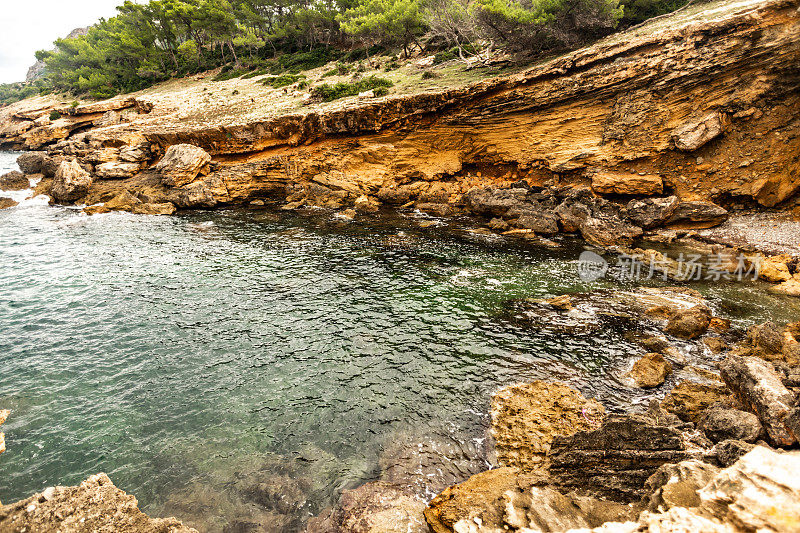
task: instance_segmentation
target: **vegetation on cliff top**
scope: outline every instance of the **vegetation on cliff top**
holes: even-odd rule
[[[370,58],[376,53],[401,54],[406,57],[415,51],[438,52],[437,60],[463,58],[486,49],[501,48],[531,57],[544,52],[573,48],[623,27],[684,5],[688,0],[330,0],[326,2],[307,2],[296,0],[152,0],[142,5],[127,0],[118,8],[119,14],[90,28],[84,36],[56,40],[54,51],[38,51],[37,58],[45,63],[45,76],[32,84],[12,84],[0,86],[0,103],[9,103],[38,93],[64,92],[98,98],[139,90],[166,79],[222,67],[219,79],[261,74],[293,74],[337,60],[345,63]]]

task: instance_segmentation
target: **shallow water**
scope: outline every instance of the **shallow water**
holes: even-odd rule
[[[574,265],[582,245],[565,241],[561,250],[546,250],[478,236],[447,227],[420,228],[413,217],[351,224],[323,212],[308,217],[260,210],[227,210],[158,217],[112,214],[87,217],[76,209],[49,207],[43,199],[33,199],[0,213],[0,407],[13,410],[5,429],[8,450],[0,459],[0,500],[10,502],[54,484],[75,484],[93,473],[105,471],[120,488],[135,494],[147,512],[190,513],[164,505],[171,495],[198,492],[198,487],[225,487],[255,463],[290,477],[302,475],[312,480],[300,512],[307,517],[334,501],[341,490],[378,477],[380,452],[396,442],[468,443],[468,450],[481,448],[490,393],[501,385],[540,378],[563,380],[618,410],[647,400],[646,394],[628,389],[618,376],[638,351],[615,330],[575,338],[534,331],[502,318],[508,299],[549,296],[618,285],[612,281],[581,283]],[[780,320],[798,313],[794,300],[765,296],[761,283],[698,285],[719,311],[740,326],[769,318]],[[14,167],[12,155],[0,153],[0,173]]]

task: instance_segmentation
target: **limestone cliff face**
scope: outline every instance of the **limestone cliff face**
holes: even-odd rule
[[[154,108],[143,99],[122,99],[71,110],[65,118],[48,125],[36,112],[16,113],[0,125],[0,146],[48,147],[50,158],[77,158],[95,178],[84,201],[91,203],[107,201],[126,188],[151,202],[187,207],[239,203],[270,196],[293,203],[340,207],[366,195],[391,204],[413,203],[440,211],[463,208],[465,193],[476,186],[506,186],[523,179],[532,185],[588,185],[602,195],[677,195],[682,201],[709,200],[728,205],[793,206],[800,182],[800,0],[734,1],[728,0],[697,6],[534,67],[520,74],[444,91],[341,105],[263,120],[184,125],[178,119],[139,118]],[[170,186],[153,167],[171,145],[198,145],[213,157],[209,171],[180,186]],[[140,150],[136,157],[123,157],[125,151]]]

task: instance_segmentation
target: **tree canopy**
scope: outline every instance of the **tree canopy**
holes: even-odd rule
[[[0,85],[0,104],[38,92],[57,91],[100,98],[138,90],[163,80],[223,66],[226,72],[239,73],[271,65],[270,72],[278,75],[284,70],[297,73],[299,67],[310,68],[341,57],[355,47],[401,50],[407,58],[412,49],[457,50],[453,58],[485,48],[505,47],[516,53],[535,55],[546,51],[570,48],[612,32],[618,23],[633,24],[684,5],[688,0],[152,0],[142,4],[127,0],[118,7],[118,15],[95,25],[83,36],[56,40],[54,51],[41,51],[35,56],[45,64],[45,77],[34,84]]]

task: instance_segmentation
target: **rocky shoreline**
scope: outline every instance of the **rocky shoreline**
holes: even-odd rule
[[[561,383],[539,381],[506,386],[493,394],[490,412],[488,470],[441,477],[448,450],[407,453],[400,442],[397,450],[386,450],[379,479],[343,493],[338,503],[303,525],[295,515],[293,486],[303,478],[267,481],[243,478],[234,482],[257,501],[262,514],[220,527],[219,531],[294,530],[303,526],[308,533],[382,532],[617,531],[797,531],[800,499],[800,456],[796,450],[800,439],[800,325],[764,323],[743,332],[732,331],[727,321],[714,315],[701,296],[689,288],[638,288],[630,293],[599,291],[544,300],[525,300],[514,303],[514,314],[525,317],[529,328],[559,328],[565,336],[586,334],[572,325],[580,322],[584,328],[616,328],[630,332],[644,354],[629,371],[630,386],[658,390],[667,387],[667,377],[676,372],[680,379],[661,401],[653,400],[646,409],[633,407],[628,414],[608,413],[602,404]],[[121,531],[193,531],[175,520],[150,520],[138,511],[135,499],[117,490],[103,474],[73,488],[51,488],[24,501],[0,507],[0,531],[88,531],[103,527]],[[444,483],[457,482],[431,499],[415,488],[420,478],[431,480],[438,475]],[[182,516],[195,513],[193,500],[178,496],[165,510]],[[210,505],[219,495],[206,494]],[[212,527],[199,521],[196,528]]]
[[[323,208],[347,218],[372,216],[384,209],[416,210],[438,217],[472,216],[479,222],[475,232],[523,239],[540,246],[557,247],[556,234],[576,234],[599,251],[606,250],[658,268],[668,280],[688,279],[680,264],[656,248],[665,244],[713,255],[720,275],[754,271],[780,294],[800,297],[800,261],[795,241],[761,246],[757,238],[736,238],[720,229],[730,221],[773,210],[788,220],[800,210],[800,116],[800,4],[795,0],[715,2],[706,17],[665,19],[506,78],[495,78],[464,88],[315,109],[275,118],[220,123],[212,115],[187,127],[180,118],[186,110],[140,95],[75,105],[36,99],[0,109],[0,148],[27,150],[19,159],[20,171],[0,177],[0,190],[29,187],[61,204],[82,206],[87,215],[119,211],[166,216],[182,209],[242,206],[291,210]],[[468,476],[428,501],[410,488],[426,469],[384,467],[380,479],[344,493],[337,504],[308,522],[307,532],[341,532],[658,531],[800,531],[800,459],[796,451],[800,434],[800,325],[766,323],[738,333],[695,292],[681,287],[617,293],[599,292],[511,302],[508,316],[530,328],[554,328],[565,336],[608,327],[628,331],[642,349],[627,378],[631,385],[659,391],[676,372],[682,377],[662,401],[628,414],[607,413],[601,404],[560,383],[511,384],[494,394],[491,409],[491,469]],[[192,531],[175,520],[151,520],[102,473],[73,488],[50,488],[28,500],[0,507],[0,531]],[[297,525],[295,509],[285,502],[284,488],[254,486],[261,510],[277,523]],[[258,518],[246,519],[222,531],[247,531],[267,527]],[[0,198],[0,208],[17,205]]]

